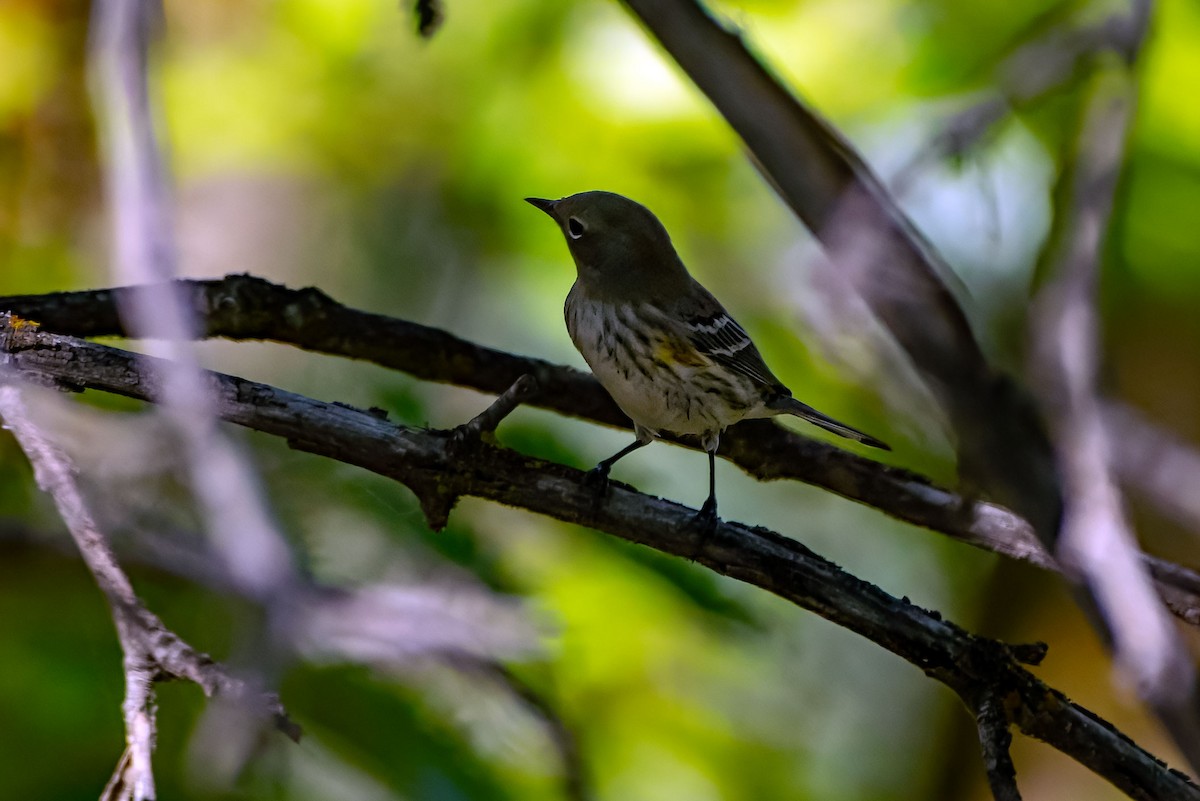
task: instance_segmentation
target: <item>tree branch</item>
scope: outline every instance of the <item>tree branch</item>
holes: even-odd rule
[[[221,279],[180,281],[197,313],[201,336],[245,340],[273,340],[321,353],[365,360],[431,381],[453,384],[500,396],[527,373],[535,379],[539,392],[522,402],[565,415],[629,429],[630,423],[592,376],[571,368],[478,345],[435,328],[346,307],[314,288],[292,289],[249,275],[232,275]],[[791,431],[775,422],[759,420],[736,424],[723,435],[719,454],[759,480],[791,479],[814,485],[872,507],[899,520],[940,533],[970,545],[1049,570],[1059,570],[1024,519],[1002,506],[970,500],[910,471],[886,465]],[[130,287],[0,298],[0,309],[37,321],[46,330],[83,337],[128,335],[115,311],[127,295],[142,290]],[[1173,612],[1184,621],[1200,626],[1200,574],[1156,557],[1142,555]],[[676,440],[688,448],[697,444]]]
[[[1097,16],[1098,3],[1089,3],[1080,8],[1073,8],[1065,20],[1062,7],[1053,9],[1040,17],[1012,40],[1004,57],[990,68],[992,86],[982,100],[956,113],[942,125],[942,130],[914,160],[902,170],[892,185],[901,187],[914,175],[923,162],[961,156],[970,150],[999,122],[1015,112],[1025,109],[1078,80],[1110,54],[1115,53],[1131,64],[1136,60],[1144,43],[1153,5],[1151,0],[1130,0],[1125,7],[1113,7],[1111,12]]]
[[[1009,722],[1002,699],[989,692],[979,699],[975,712],[986,772],[990,788],[996,801],[1020,801],[1021,797],[1016,784],[1016,772],[1009,751],[1012,739],[1009,729]]]
[[[989,365],[964,312],[948,286],[949,269],[895,203],[865,161],[839,132],[793,94],[752,54],[736,31],[719,21],[696,0],[622,0],[706,96],[744,142],[763,173],[824,248],[846,284],[861,297],[902,348],[942,406],[956,433],[959,474],[973,487],[1022,515],[1042,542],[1051,543],[1057,534],[1061,503],[1053,453],[1035,405],[1021,386]]]
[[[207,373],[223,419],[286,439],[292,447],[357,465],[404,483],[420,495],[438,486],[453,494],[481,497],[583,525],[671,554],[690,557],[713,570],[765,589],[870,639],[954,690],[966,701],[988,690],[1005,700],[1019,729],[1054,746],[1137,799],[1200,799],[1200,789],[1144,751],[1112,727],[1040,681],[1020,665],[1021,660],[1036,662],[1043,652],[1040,648],[1017,648],[974,636],[946,621],[849,574],[793,540],[768,530],[723,521],[704,538],[690,523],[696,511],[613,484],[610,495],[598,502],[581,472],[477,441],[466,461],[452,448],[450,432],[419,430],[397,426],[372,413],[312,399],[229,375]],[[32,325],[0,326],[0,352],[6,352],[13,368],[23,373],[146,400],[155,398],[158,371],[143,367],[144,360],[115,349],[38,331]]]
[[[1056,555],[1070,577],[1088,588],[1106,622],[1117,664],[1134,683],[1143,701],[1155,712],[1195,770],[1200,768],[1200,689],[1192,659],[1177,630],[1161,606],[1127,518],[1112,466],[1119,452],[1108,436],[1096,387],[1101,361],[1096,304],[1102,248],[1136,101],[1135,77],[1122,65],[1115,65],[1094,75],[1085,98],[1074,153],[1064,177],[1049,256],[1055,277],[1039,293],[1032,318],[1034,371],[1042,401],[1054,425],[1067,503]]]
[[[155,790],[151,759],[155,741],[155,707],[153,683],[166,678],[186,679],[199,685],[207,696],[224,695],[273,717],[277,727],[294,740],[299,740],[300,728],[290,721],[275,695],[259,695],[221,666],[183,641],[142,605],[87,505],[75,479],[75,468],[67,456],[44,435],[31,418],[21,389],[8,376],[0,373],[0,416],[32,463],[38,485],[52,497],[85,562],[109,602],[124,655],[125,697],[123,707],[128,745],[105,792],[112,799],[155,799]]]
[[[156,127],[156,106],[149,90],[148,61],[151,42],[163,15],[160,0],[107,0],[94,6],[90,58],[96,97],[94,104],[107,159],[106,175],[114,241],[113,272],[127,282],[147,286],[146,292],[127,295],[116,309],[123,326],[140,338],[152,340],[151,352],[163,357],[162,367],[168,370],[159,385],[162,416],[179,436],[181,460],[210,537],[226,561],[229,574],[264,599],[284,592],[285,585],[295,579],[290,553],[259,490],[256,473],[237,447],[221,435],[199,378],[200,366],[192,344],[196,322],[185,292],[172,280],[178,271],[169,178]]]
[[[1200,453],[1182,442],[1179,437],[1157,426],[1132,408],[1116,402],[1107,402],[1102,407],[1103,424],[1110,438],[1120,452],[1120,458],[1114,460],[1112,467],[1120,481],[1130,489],[1148,499],[1162,512],[1179,524],[1195,532],[1200,532],[1200,494],[1195,490],[1200,483]]]

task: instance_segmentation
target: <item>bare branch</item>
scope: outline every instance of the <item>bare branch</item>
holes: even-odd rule
[[[1191,531],[1200,534],[1200,454],[1177,437],[1155,425],[1133,409],[1111,401],[1101,408],[1105,430],[1119,456],[1111,465],[1120,481],[1136,493],[1149,500],[1163,513]]]
[[[631,425],[592,376],[538,359],[519,356],[465,341],[446,332],[407,321],[348,308],[315,289],[294,290],[250,276],[240,275],[217,280],[183,281],[201,323],[201,336],[245,340],[270,339],[318,352],[368,360],[421,378],[501,394],[524,375],[536,376],[539,392],[521,402],[567,415],[627,428]],[[968,544],[1050,570],[1059,570],[1024,519],[1001,506],[970,500],[910,471],[891,467],[794,432],[771,421],[750,421],[733,426],[722,438],[720,454],[759,480],[796,479],[870,506],[900,520],[941,533]],[[141,289],[119,288],[0,298],[0,308],[38,321],[45,329],[80,336],[126,336],[115,310],[121,296]],[[1143,556],[1178,617],[1200,626],[1200,574],[1151,556]],[[677,441],[695,449],[695,442]]]
[[[519,406],[534,397],[538,390],[536,380],[532,375],[526,374],[520,377],[510,388],[506,390],[486,409],[470,421],[459,428],[464,437],[479,437],[485,434],[492,434],[501,422]]]
[[[1009,720],[1002,700],[993,693],[987,691],[977,703],[975,712],[987,778],[995,801],[1020,801],[1021,797],[1016,784],[1016,773],[1009,750],[1012,738],[1009,729]]]
[[[718,572],[765,589],[876,642],[970,700],[990,687],[1010,705],[1013,722],[1023,731],[1054,746],[1138,799],[1200,799],[1200,789],[1162,764],[1105,723],[1038,680],[1021,666],[1018,658],[1037,658],[1040,649],[1013,649],[1001,643],[972,636],[952,624],[852,576],[792,540],[769,530],[724,522],[705,538],[690,524],[696,511],[613,484],[609,495],[599,503],[579,471],[478,442],[464,461],[450,444],[450,433],[396,427],[370,412],[314,400],[256,383],[210,372],[206,377],[224,419],[287,439],[291,447],[355,464],[408,485],[419,493],[434,480],[450,485],[455,494],[476,496],[577,523],[675,555],[686,556]],[[0,350],[8,350],[14,369],[145,400],[157,398],[158,371],[145,368],[130,354],[106,347],[23,328],[0,336]]]
[[[1141,559],[1113,474],[1114,448],[1107,434],[1096,389],[1100,358],[1096,298],[1101,250],[1120,171],[1135,98],[1134,78],[1122,65],[1098,74],[1090,88],[1078,137],[1077,154],[1067,178],[1064,209],[1056,216],[1055,279],[1041,291],[1033,318],[1034,364],[1039,391],[1055,425],[1067,503],[1057,554],[1067,573],[1090,590],[1106,622],[1118,664],[1134,681],[1144,701],[1156,712],[1194,768],[1200,767],[1200,693],[1190,655],[1158,599],[1150,575]]]
[[[253,705],[274,717],[277,726],[294,738],[299,738],[299,728],[289,721],[274,696],[259,697],[251,693],[243,682],[230,676],[223,667],[193,649],[165,627],[159,619],[143,607],[86,504],[76,482],[74,467],[64,453],[39,430],[32,420],[22,390],[5,375],[0,387],[0,416],[32,463],[38,485],[51,495],[84,560],[110,605],[124,654],[126,694],[123,706],[128,746],[105,792],[115,798],[128,798],[137,801],[156,798],[151,759],[155,735],[155,713],[153,683],[161,677],[185,678],[196,683],[210,696],[220,693]]]
[[[107,0],[94,5],[91,61],[97,115],[108,157],[107,184],[114,230],[114,273],[126,282],[147,285],[147,292],[127,296],[118,311],[126,327],[140,337],[153,340],[152,352],[169,359],[160,365],[167,370],[160,385],[163,412],[180,437],[190,483],[202,509],[209,534],[225,560],[230,574],[255,591],[260,598],[267,598],[295,579],[291,556],[258,489],[257,477],[242,453],[217,430],[210,400],[205,393],[192,344],[195,321],[186,297],[170,280],[176,275],[177,259],[167,172],[155,126],[155,107],[148,90],[148,50],[162,11],[157,0]]]
[[[1149,0],[1129,0],[1127,5],[1110,14],[1097,14],[1098,3],[1086,4],[1065,20],[1056,8],[1020,34],[1008,49],[1008,54],[991,70],[993,87],[981,100],[957,113],[944,124],[943,130],[900,174],[894,184],[899,190],[924,162],[962,155],[978,144],[988,131],[1014,111],[1028,107],[1077,80],[1114,52],[1130,64],[1139,56],[1150,20],[1153,3]]]

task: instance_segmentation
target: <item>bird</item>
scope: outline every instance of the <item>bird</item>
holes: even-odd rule
[[[606,485],[612,464],[666,434],[696,436],[709,457],[709,495],[696,518],[713,524],[717,519],[715,457],[723,430],[742,420],[792,414],[828,431],[875,448],[890,450],[888,445],[799,401],[768,367],[749,335],[706,288],[690,275],[662,223],[647,207],[622,195],[605,191],[587,191],[555,200],[531,197],[524,200],[553,218],[563,234],[578,272],[564,305],[567,333],[599,382],[633,423],[636,441],[596,465],[588,476]]]

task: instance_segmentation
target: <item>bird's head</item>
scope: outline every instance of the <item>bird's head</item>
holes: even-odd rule
[[[644,206],[619,194],[601,191],[588,191],[556,200],[525,198],[528,202],[548,214],[560,227],[576,264],[579,277],[591,291],[608,293],[639,285],[640,291],[669,290],[671,285],[688,277],[666,230],[654,214]]]

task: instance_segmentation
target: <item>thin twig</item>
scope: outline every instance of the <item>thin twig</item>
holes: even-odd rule
[[[127,774],[131,765],[131,749],[127,746],[119,759],[113,774],[101,793],[99,801],[128,801],[133,797]]]
[[[1089,3],[1064,19],[1060,9],[1054,9],[1021,32],[1006,49],[1008,54],[991,69],[991,88],[976,102],[956,113],[942,125],[942,130],[910,163],[900,170],[892,184],[897,194],[902,194],[923,164],[936,160],[959,158],[975,147],[1001,121],[1081,79],[1113,52],[1131,64],[1137,58],[1144,43],[1153,5],[1150,0],[1130,0],[1125,7],[1115,8],[1110,14],[1096,14],[1100,3]]]
[[[527,402],[535,396],[538,390],[536,379],[532,375],[526,374],[520,377],[510,388],[506,390],[486,409],[474,418],[459,428],[463,436],[477,438],[485,434],[492,434],[501,422],[520,405]]]
[[[455,663],[464,669],[482,673],[500,684],[523,704],[543,725],[558,755],[562,770],[563,794],[568,801],[585,801],[592,797],[586,769],[576,733],[567,723],[549,699],[503,665],[495,661],[459,660]]]

